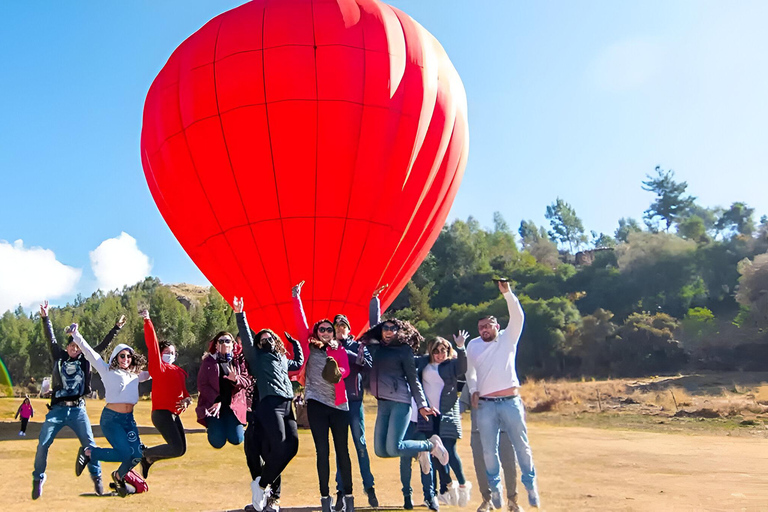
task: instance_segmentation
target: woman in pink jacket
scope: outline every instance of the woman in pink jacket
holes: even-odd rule
[[[307,353],[307,359],[303,371],[308,420],[316,449],[316,460],[320,491],[322,512],[331,512],[332,504],[329,487],[330,469],[330,450],[328,432],[332,434],[338,467],[341,477],[344,496],[343,501],[345,512],[352,512],[354,508],[354,501],[352,493],[352,474],[348,443],[349,422],[346,389],[344,379],[349,373],[349,363],[346,351],[336,339],[334,326],[331,320],[323,319],[315,323],[311,332],[308,326],[301,302],[300,293],[303,282],[293,287],[294,314],[300,342]]]
[[[26,436],[26,431],[27,425],[29,420],[34,414],[29,397],[25,397],[23,402],[18,409],[15,418],[21,417],[21,426],[18,436]]]

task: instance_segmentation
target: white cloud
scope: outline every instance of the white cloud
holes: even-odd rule
[[[589,67],[589,73],[596,85],[602,89],[614,92],[619,92],[637,89],[651,82],[659,73],[663,60],[663,48],[659,43],[651,39],[638,38],[621,41],[613,44],[602,50]]]
[[[0,239],[0,313],[4,312],[9,309],[15,309],[19,304],[26,308],[31,308],[46,299],[53,299],[72,294],[81,277],[82,270],[68,266],[58,261],[53,251],[37,247],[25,248],[21,239],[11,243]]]
[[[120,289],[125,285],[132,285],[142,280],[150,274],[152,266],[147,255],[138,248],[136,240],[124,231],[116,238],[111,238],[104,241],[94,250],[89,253],[93,272],[97,280],[98,288],[104,291]]]

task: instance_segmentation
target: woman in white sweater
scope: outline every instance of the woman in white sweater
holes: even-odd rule
[[[79,332],[76,324],[72,324],[68,330],[86,358],[100,375],[105,388],[106,404],[100,419],[100,426],[107,440],[113,448],[80,448],[76,462],[76,473],[78,477],[90,460],[97,461],[120,462],[120,466],[112,475],[118,493],[123,497],[128,493],[124,479],[128,472],[141,461],[142,453],[137,424],[134,419],[133,410],[139,398],[138,384],[149,379],[149,372],[141,370],[144,365],[144,357],[135,353],[131,347],[125,344],[118,344],[113,351],[107,364],[99,355],[83,338]]]

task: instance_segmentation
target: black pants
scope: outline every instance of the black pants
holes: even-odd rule
[[[30,418],[23,418],[22,416],[21,421],[21,429],[20,427],[21,432],[26,432],[27,427],[29,419]]]
[[[333,438],[336,459],[341,477],[344,494],[352,494],[352,475],[351,464],[348,447],[349,416],[347,411],[343,411],[311,399],[307,403],[307,411],[310,428],[316,448],[317,469],[321,496],[329,496],[330,460],[330,448],[328,435],[329,429]]]
[[[186,452],[186,439],[184,429],[179,416],[168,410],[153,410],[151,416],[152,422],[163,437],[167,444],[160,445],[145,449],[143,453],[144,458],[149,462],[155,462],[159,460],[180,457]]]
[[[272,395],[261,400],[258,407],[258,415],[261,431],[266,439],[268,450],[262,452],[262,456],[265,462],[262,468],[261,477],[261,483],[265,488],[267,484],[276,486],[276,480],[298,451],[298,432],[291,399]]]
[[[253,410],[247,413],[247,428],[245,432],[244,447],[247,464],[251,475],[251,479],[254,480],[262,475],[265,455],[269,450],[268,438],[261,431],[261,427],[256,414]],[[276,480],[272,483],[272,495],[279,500],[281,489],[281,478],[279,475]],[[252,408],[257,409],[259,402],[255,402]]]

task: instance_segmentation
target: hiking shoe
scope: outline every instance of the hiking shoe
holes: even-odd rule
[[[412,501],[411,495],[405,495],[404,498],[404,504],[403,508],[406,510],[413,510],[414,507]]]
[[[538,492],[537,485],[534,483],[531,489],[527,489],[528,497],[528,501],[530,506],[538,508],[540,507],[540,500]]]
[[[417,456],[420,466],[422,473],[426,475],[430,473],[432,469],[430,457],[430,453],[425,451],[421,451]]]
[[[425,499],[424,505],[430,510],[435,511],[439,511],[439,505],[438,500],[436,496],[433,496],[429,499]]]
[[[491,502],[494,508],[499,509],[501,509],[503,504],[502,501],[501,491],[492,491],[491,496]]]
[[[125,484],[125,480],[119,477],[118,471],[114,471],[111,475],[115,485],[115,489],[117,493],[120,497],[125,498],[128,494],[128,490]]]
[[[365,490],[366,495],[367,495],[369,506],[374,508],[378,508],[379,506],[379,502],[375,492],[375,490],[373,486],[366,489]]]
[[[76,462],[75,470],[76,476],[80,476],[86,466],[90,460],[90,456],[85,454],[85,448],[81,446],[78,451]]]
[[[434,435],[428,440],[433,444],[433,448],[431,452],[431,455],[437,458],[440,463],[445,466],[449,463],[449,454],[443,444],[441,440],[438,435]]]
[[[466,507],[471,499],[471,493],[472,485],[470,481],[466,481],[464,486],[459,486],[458,491],[458,499],[457,503],[459,507]]]
[[[354,512],[355,509],[354,504],[354,496],[351,494],[347,494],[349,495],[345,495],[343,499],[344,503],[344,512]]]
[[[266,502],[264,510],[266,512],[279,512],[280,508],[280,503],[279,498],[274,496],[270,495]]]
[[[97,495],[102,496],[104,493],[103,481],[101,476],[97,476],[92,476],[92,480],[94,484],[94,489]]]
[[[47,474],[43,474],[41,479],[37,480],[37,479],[33,480],[32,499],[35,500],[42,496],[43,492],[43,486],[47,478]]]
[[[141,473],[142,477],[146,480],[148,476],[150,468],[153,463],[149,461],[145,458],[143,456],[140,462],[141,469]]]
[[[480,506],[478,507],[477,512],[488,512],[494,509],[490,498],[483,498],[483,500]]]
[[[332,498],[329,496],[325,496],[321,497],[321,511],[324,512],[331,512],[332,508]]]
[[[344,508],[344,504],[343,497],[344,499],[344,494],[342,491],[338,491],[336,496],[336,500],[334,506],[334,510],[337,512],[341,512]]]

